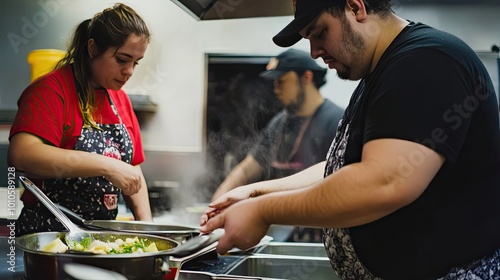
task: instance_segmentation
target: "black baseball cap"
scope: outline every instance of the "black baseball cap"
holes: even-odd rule
[[[295,71],[299,73],[302,73],[308,70],[315,72],[320,72],[324,74],[326,73],[327,69],[320,67],[312,57],[309,53],[301,50],[294,49],[290,49],[284,52],[283,52],[276,57],[271,59],[266,67],[267,71],[260,72],[260,76],[264,78],[273,80],[277,78],[290,71]]]
[[[318,16],[321,12],[327,8],[331,7],[340,3],[346,0],[294,0],[294,12],[295,10],[294,20],[290,23],[281,31],[276,35],[273,38],[274,43],[279,46],[284,47],[288,47],[293,45],[299,41],[303,37],[298,33]]]

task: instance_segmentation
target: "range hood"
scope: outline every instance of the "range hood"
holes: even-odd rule
[[[260,17],[283,16],[293,15],[293,6],[291,0],[170,0],[173,2],[192,16],[198,20],[215,20],[226,19],[245,18]]]
[[[293,9],[292,0],[170,0],[198,20],[213,20],[243,18],[281,16],[290,16],[294,14]],[[498,0],[400,0],[396,1],[392,0],[393,8],[406,5],[412,6],[415,5],[427,5],[431,4],[446,5],[472,5],[483,4],[494,5],[498,4]]]

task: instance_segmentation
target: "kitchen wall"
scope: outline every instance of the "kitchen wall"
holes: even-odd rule
[[[158,109],[142,127],[145,146],[148,159],[145,164],[145,172],[151,180],[194,180],[194,174],[203,173],[205,82],[206,53],[215,53],[262,55],[274,55],[284,50],[272,44],[271,37],[290,21],[292,17],[283,17],[204,21],[197,21],[170,1],[164,0],[122,1],[130,5],[142,15],[152,31],[153,36],[148,52],[124,90],[131,94],[148,94],[158,105]],[[27,54],[33,49],[46,48],[64,49],[74,26],[117,1],[97,0],[2,0],[0,14],[0,55],[2,63],[0,79],[0,109],[13,109],[20,93],[29,82],[29,67],[26,61]],[[478,51],[488,51],[494,43],[500,45],[500,5],[402,5],[395,1],[395,12],[406,18],[424,22],[457,35]],[[324,95],[342,107],[346,106],[356,82],[340,81],[331,70],[328,83],[323,89]],[[308,51],[308,42],[302,41],[295,46]],[[185,166],[191,167],[187,173]]]

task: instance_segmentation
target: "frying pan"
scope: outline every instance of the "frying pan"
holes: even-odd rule
[[[23,250],[24,256],[25,275],[27,279],[46,280],[60,279],[61,268],[70,263],[88,265],[120,273],[128,279],[141,280],[161,280],[165,279],[174,280],[178,278],[180,267],[186,261],[205,254],[213,250],[219,237],[223,234],[223,230],[217,230],[209,234],[196,236],[181,244],[174,240],[164,237],[145,234],[116,232],[110,231],[88,231],[95,240],[108,241],[113,241],[119,238],[123,239],[136,237],[146,240],[146,245],[155,242],[159,251],[144,253],[110,254],[64,253],[51,253],[40,250],[56,238],[63,240],[66,232],[42,232],[29,234],[16,238],[16,246]]]

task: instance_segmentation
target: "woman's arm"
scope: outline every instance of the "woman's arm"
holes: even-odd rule
[[[142,176],[141,187],[139,191],[135,194],[129,196],[125,195],[124,198],[128,206],[131,210],[136,220],[145,221],[153,221],[152,216],[149,200],[147,185],[144,176]],[[138,165],[133,167],[139,170],[142,175],[142,168]]]
[[[103,176],[112,183],[123,191],[124,194],[129,195],[133,194],[139,191],[143,178],[141,170],[119,160],[101,155],[82,151],[63,149],[47,144],[40,138],[32,134],[24,132],[20,132],[11,137],[8,153],[8,163],[19,171],[42,178],[62,178]]]

